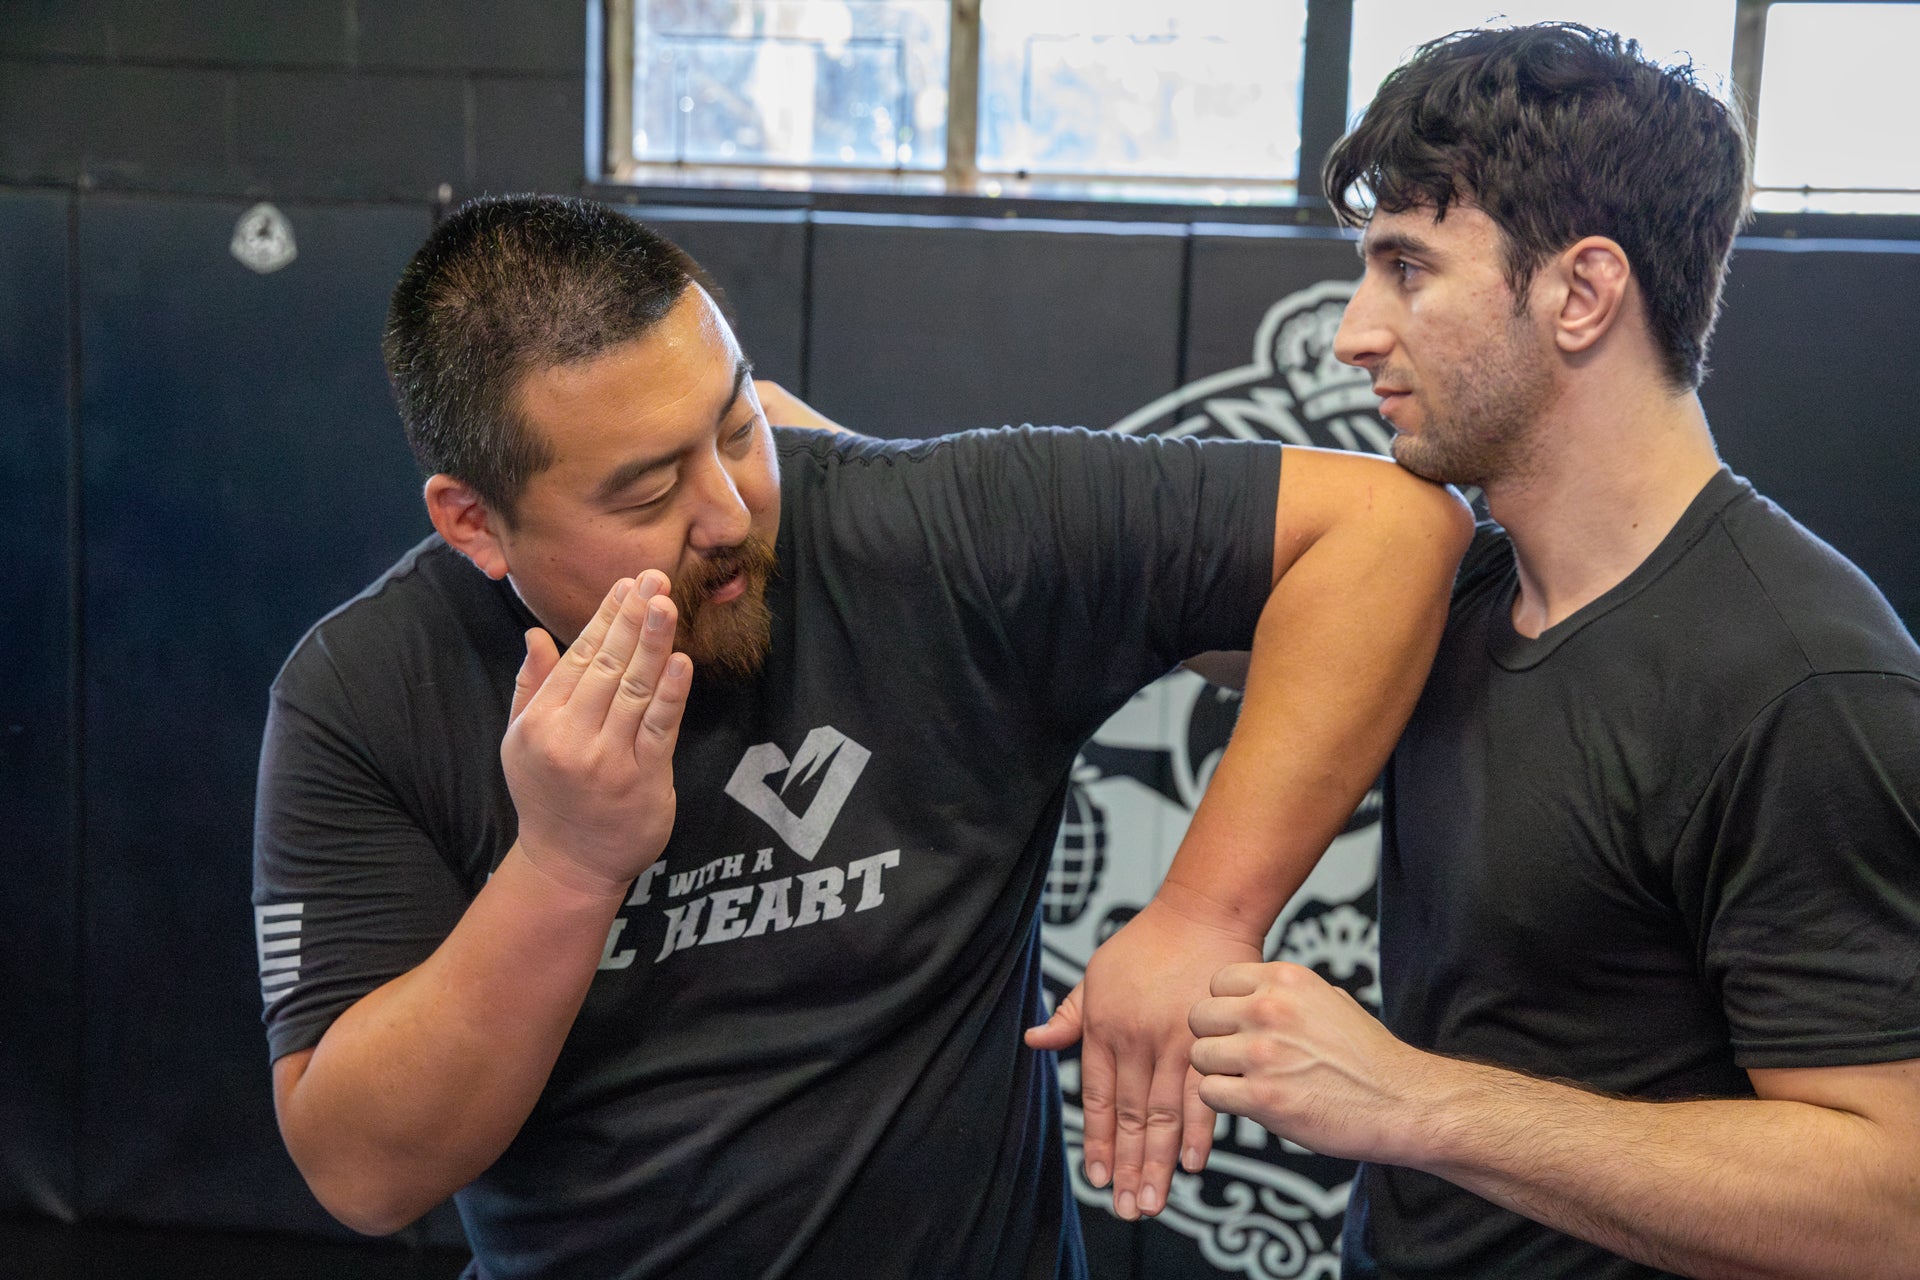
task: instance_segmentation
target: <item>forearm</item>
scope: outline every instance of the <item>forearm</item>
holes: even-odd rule
[[[290,1152],[322,1204],[348,1224],[375,1235],[398,1229],[480,1174],[504,1150],[533,1108],[586,994],[622,896],[558,882],[536,867],[516,844],[443,944],[421,965],[363,998],[337,1019],[291,1082],[276,1081],[281,1128]]]
[[[1537,1221],[1658,1268],[1698,1277],[1844,1277],[1854,1280],[1911,1275],[1920,1250],[1920,1173],[1913,1134],[1849,1111],[1799,1101],[1751,1099],[1658,1103],[1615,1099],[1477,1064],[1430,1058],[1431,1077],[1405,1111],[1406,1132],[1416,1134],[1414,1149],[1389,1158],[1430,1172]]]
[[[1444,625],[1452,575],[1472,526],[1451,498],[1422,486],[1408,505],[1353,503],[1293,557],[1275,585],[1258,624],[1237,726],[1173,861],[1161,896],[1258,942],[1374,782],[1420,694]]]

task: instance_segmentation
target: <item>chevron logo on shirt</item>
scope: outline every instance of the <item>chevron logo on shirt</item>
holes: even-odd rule
[[[793,760],[772,742],[749,747],[724,789],[726,793],[767,823],[791,849],[809,862],[815,858],[872,753],[829,725],[811,729]],[[770,777],[785,772],[777,792],[769,783]]]

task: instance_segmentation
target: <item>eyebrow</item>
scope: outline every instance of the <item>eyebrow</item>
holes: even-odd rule
[[[607,502],[623,492],[643,477],[672,463],[679,454],[675,452],[663,455],[644,455],[631,459],[617,467],[606,476],[596,488],[593,497],[596,502]],[[743,357],[737,362],[729,396],[716,419],[716,423],[724,420],[737,404],[752,370],[751,363]]]
[[[1433,247],[1430,243],[1406,232],[1391,231],[1369,238],[1364,237],[1357,243],[1357,252],[1363,260],[1374,257],[1402,254],[1432,259],[1437,256]]]

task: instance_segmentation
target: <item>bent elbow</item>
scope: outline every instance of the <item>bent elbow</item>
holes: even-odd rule
[[[357,1233],[374,1237],[391,1235],[413,1224],[431,1208],[432,1204],[419,1204],[417,1196],[405,1194],[402,1188],[387,1188],[372,1184],[364,1178],[336,1179],[329,1181],[308,1177],[306,1183],[323,1208],[337,1220]]]
[[[1443,551],[1456,559],[1463,554],[1473,535],[1475,520],[1471,507],[1454,488],[1429,481],[1396,465],[1393,472],[1400,477],[1400,507],[1411,531],[1432,539]]]

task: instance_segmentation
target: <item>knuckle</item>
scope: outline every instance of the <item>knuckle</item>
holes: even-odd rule
[[[1282,1024],[1290,1020],[1291,1010],[1291,1002],[1283,997],[1267,994],[1254,997],[1250,1002],[1250,1011],[1253,1016],[1253,1021],[1260,1025],[1271,1026]]]
[[[1258,1070],[1266,1070],[1278,1066],[1281,1056],[1280,1050],[1274,1042],[1265,1037],[1254,1037],[1249,1039],[1244,1052],[1245,1059],[1249,1067]]]

